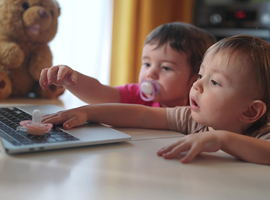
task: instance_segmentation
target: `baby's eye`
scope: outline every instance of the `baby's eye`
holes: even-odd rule
[[[166,71],[172,70],[168,67],[164,66],[161,68],[164,69]]]
[[[151,65],[148,63],[143,63],[143,66],[149,67]]]
[[[200,74],[198,74],[198,80],[202,78],[202,75]]]
[[[213,85],[217,85],[220,86],[220,84],[216,82],[216,81],[212,79],[211,82]]]

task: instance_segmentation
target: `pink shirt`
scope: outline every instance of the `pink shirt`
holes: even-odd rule
[[[154,107],[160,107],[160,104],[157,102],[155,102],[151,101],[147,102],[141,99],[140,94],[140,85],[138,84],[129,84],[122,86],[118,86],[117,88],[119,89],[121,98],[121,103],[138,104]]]

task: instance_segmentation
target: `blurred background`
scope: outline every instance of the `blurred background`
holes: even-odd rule
[[[270,0],[97,0],[57,0],[61,8],[61,14],[59,18],[59,26],[57,35],[50,44],[54,57],[53,64],[65,64],[80,72],[98,79],[101,83],[114,86],[137,82],[141,64],[141,58],[142,50],[145,38],[153,29],[162,24],[177,21],[190,23],[205,29],[213,34],[219,39],[230,36],[240,34],[254,35],[270,42]],[[67,90],[61,98],[70,98],[71,105],[73,97]]]

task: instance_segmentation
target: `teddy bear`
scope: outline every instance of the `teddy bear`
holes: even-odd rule
[[[48,43],[56,36],[58,25],[58,18],[60,14],[60,7],[56,0],[0,0],[0,99],[5,99],[11,97],[27,97],[32,96],[40,98],[46,98],[53,99],[57,98],[64,93],[65,88],[61,86],[51,86],[44,90],[43,91],[39,85],[39,79],[42,69],[52,66],[52,54]]]

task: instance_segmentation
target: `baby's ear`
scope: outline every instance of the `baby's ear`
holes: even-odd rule
[[[256,100],[252,102],[248,108],[244,111],[240,117],[240,120],[245,123],[251,123],[255,122],[261,118],[265,113],[267,109],[267,108],[264,102],[260,100]]]

